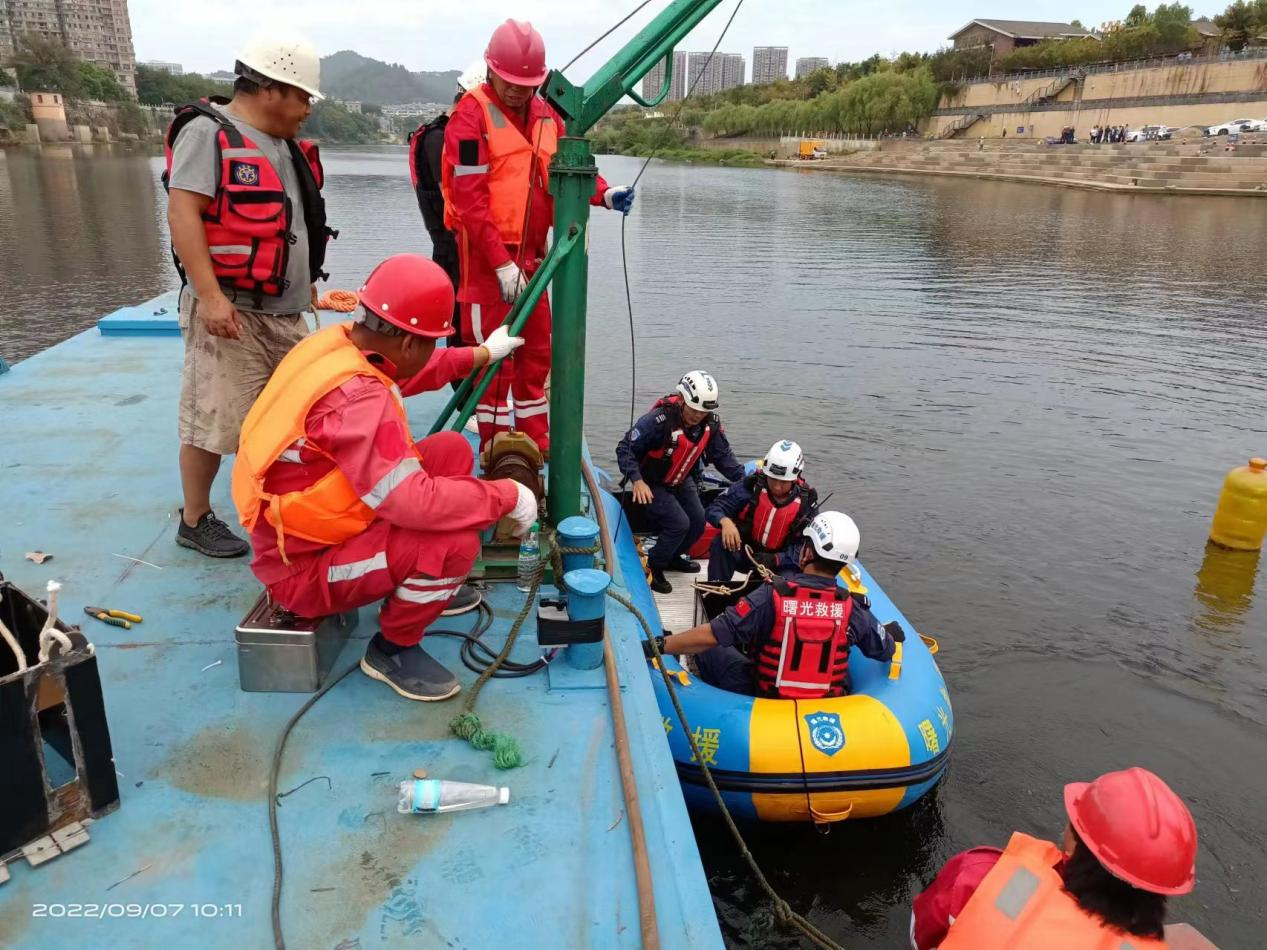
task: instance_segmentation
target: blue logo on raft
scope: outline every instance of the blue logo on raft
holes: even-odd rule
[[[845,746],[845,736],[841,726],[839,714],[823,712],[818,712],[805,715],[809,730],[811,742],[816,749],[830,757]]]

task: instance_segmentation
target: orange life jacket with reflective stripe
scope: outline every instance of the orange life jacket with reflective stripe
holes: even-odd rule
[[[243,422],[239,447],[232,474],[232,495],[242,526],[253,531],[261,513],[276,530],[279,553],[287,564],[283,537],[288,533],[318,543],[334,545],[362,533],[375,518],[373,510],[364,503],[337,466],[305,489],[274,495],[264,489],[268,469],[298,440],[304,438],[306,416],[321,398],[357,375],[376,379],[397,394],[394,381],[373,366],[350,339],[351,322],[324,328],[301,341],[282,360]],[[408,434],[407,416],[399,395],[395,400]]]
[[[553,117],[548,114],[538,117],[530,127],[527,139],[480,85],[467,92],[465,97],[477,100],[483,111],[489,164],[487,178],[490,203],[490,219],[497,228],[504,243],[515,246],[522,243],[529,195],[536,181],[546,183],[552,157],[557,150],[559,129]],[[453,181],[467,166],[455,166],[446,160],[442,166],[441,188],[445,199],[445,225],[451,229],[461,228],[461,222],[455,211],[452,196]]]
[[[1015,832],[996,865],[983,880],[951,926],[939,950],[999,950],[1021,947],[1031,950],[1165,950],[1165,941],[1131,935],[1107,925],[1098,917],[1080,908],[1074,898],[1063,890],[1063,880],[1055,868],[1062,854],[1054,844]]]

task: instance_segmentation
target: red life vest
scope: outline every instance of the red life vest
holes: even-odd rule
[[[710,413],[701,424],[698,441],[692,440],[687,433],[682,414],[682,399],[680,395],[671,395],[662,398],[654,404],[653,409],[664,408],[666,412],[665,438],[661,446],[648,451],[641,466],[644,477],[651,481],[658,481],[669,487],[676,487],[682,484],[703,457],[715,430],[721,423],[716,413]]]
[[[216,98],[178,107],[165,139],[166,168],[161,181],[168,188],[176,139],[187,123],[200,116],[211,118],[219,126],[216,141],[217,191],[202,216],[213,271],[223,287],[252,293],[258,306],[264,296],[279,297],[286,291],[289,250],[296,240],[293,234],[294,211],[279,173],[257,145],[210,103],[226,104],[227,100]],[[327,226],[324,200],[320,193],[324,178],[318,147],[310,141],[286,141],[298,176],[308,240],[310,280],[328,277],[322,269],[328,239],[338,235]],[[173,259],[184,283],[186,274],[173,249]]]
[[[853,600],[850,594],[836,586],[826,589],[798,585],[784,578],[773,581],[774,624],[772,629],[758,648],[756,660],[758,695],[768,698],[809,699],[844,695],[847,688],[850,643],[848,629]]]
[[[800,478],[782,502],[776,502],[769,491],[768,484],[760,475],[754,477],[750,490],[756,490],[756,500],[739,513],[739,528],[745,539],[756,551],[773,552],[781,551],[786,547],[789,535],[805,509],[808,485]]]

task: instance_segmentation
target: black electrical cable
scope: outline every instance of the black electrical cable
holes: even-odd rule
[[[489,647],[482,639],[483,634],[492,626],[494,618],[492,609],[485,602],[478,606],[478,618],[474,627],[470,632],[439,629],[429,629],[426,636],[443,636],[461,639],[460,658],[465,668],[477,674],[482,674],[496,661],[497,651]],[[509,679],[529,676],[545,668],[553,654],[528,663],[515,662],[508,659],[503,661],[491,677]]]

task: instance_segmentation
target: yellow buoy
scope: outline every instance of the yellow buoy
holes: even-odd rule
[[[1259,550],[1267,533],[1267,459],[1255,457],[1249,460],[1248,465],[1233,469],[1226,477],[1214,516],[1210,537],[1210,541],[1228,548],[1240,550]]]

